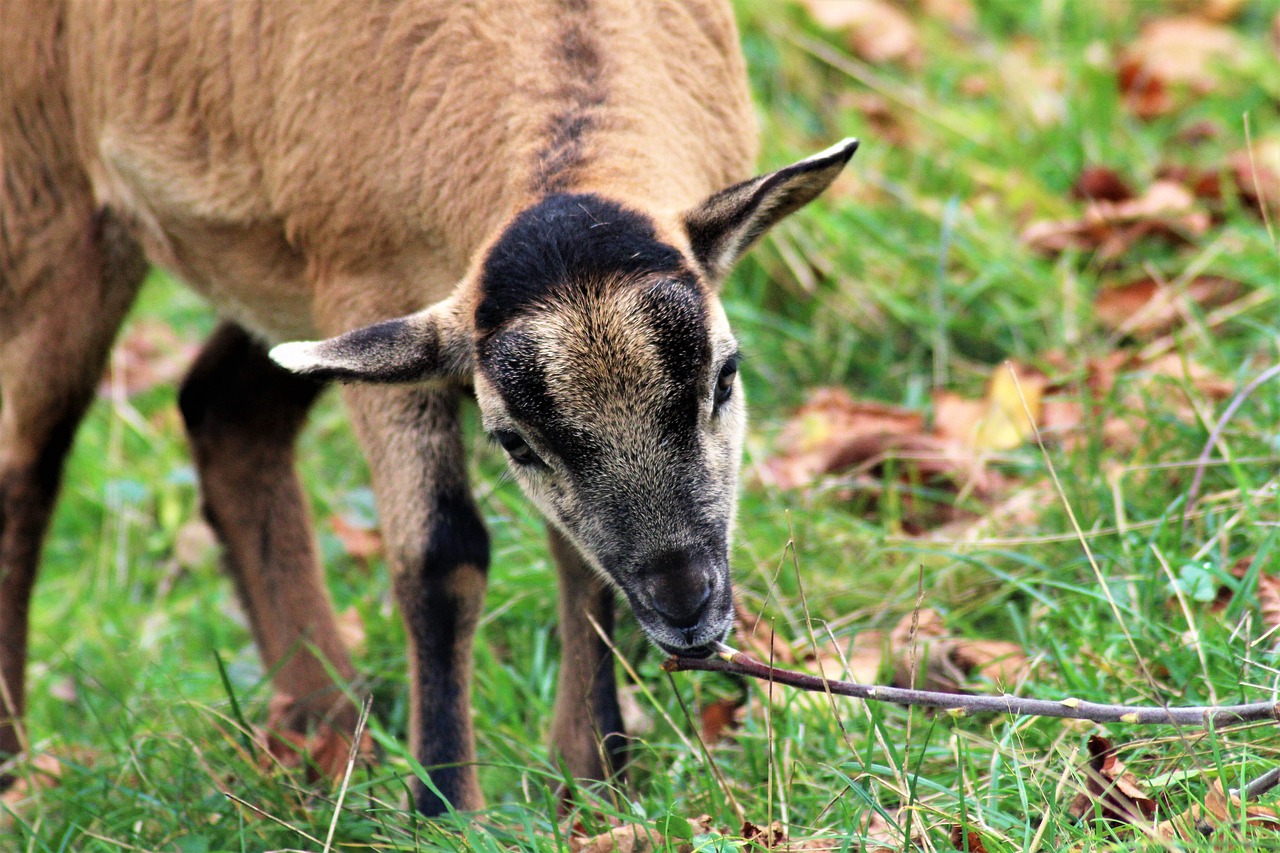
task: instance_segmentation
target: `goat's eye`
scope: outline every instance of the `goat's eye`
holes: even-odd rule
[[[493,434],[494,438],[508,454],[513,462],[522,466],[529,466],[543,463],[540,458],[520,435],[514,431],[500,430]]]
[[[719,373],[714,393],[714,407],[717,411],[731,398],[735,380],[738,370],[738,358],[736,354],[727,359]]]

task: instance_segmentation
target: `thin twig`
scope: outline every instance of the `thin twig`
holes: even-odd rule
[[[1184,505],[1183,530],[1185,531],[1187,518],[1186,511],[1190,510],[1198,497],[1206,467],[1214,447],[1221,437],[1226,425],[1245,401],[1261,385],[1280,374],[1280,364],[1276,364],[1257,376],[1236,394],[1214,426],[1196,463],[1195,473]]]
[[[323,853],[330,853],[335,832],[353,769],[360,752],[361,741],[371,708],[372,696],[365,698],[355,729],[344,773],[323,849]]]
[[[1246,801],[1256,800],[1280,783],[1280,768],[1272,768],[1260,776],[1249,782],[1239,794],[1241,800]]]
[[[1004,695],[997,696],[953,694],[833,680],[773,667],[721,644],[718,658],[697,659],[678,657],[669,658],[663,665],[665,672],[709,671],[747,676],[810,691],[906,705],[948,709],[957,716],[979,713],[998,713],[1149,725],[1218,725],[1280,719],[1280,703],[1262,702],[1238,705],[1175,707],[1108,705],[1071,698],[1055,701]]]

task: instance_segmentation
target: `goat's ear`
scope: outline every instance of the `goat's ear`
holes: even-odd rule
[[[284,343],[271,349],[270,356],[276,363],[293,372],[322,380],[380,383],[406,383],[467,376],[471,370],[471,330],[466,313],[452,298],[417,313],[371,325],[322,341]]]
[[[831,148],[772,173],[762,175],[720,191],[684,215],[684,223],[695,258],[712,281],[719,285],[739,258],[772,226],[814,199],[829,186],[857,150],[859,143],[857,139],[846,139]]]

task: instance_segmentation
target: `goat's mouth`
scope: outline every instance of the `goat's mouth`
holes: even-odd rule
[[[711,657],[714,653],[716,644],[712,643],[691,647],[676,647],[660,641],[654,641],[663,651],[672,656],[688,658],[703,659]]]

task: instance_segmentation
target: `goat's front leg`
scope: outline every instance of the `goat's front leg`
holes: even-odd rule
[[[575,546],[554,528],[548,527],[551,552],[557,564],[560,581],[559,630],[563,648],[552,729],[552,747],[575,779],[604,780],[621,773],[625,762],[625,735],[618,701],[613,656],[608,644],[613,630],[613,591],[586,563]]]
[[[426,816],[446,812],[446,801],[458,810],[475,810],[483,805],[475,770],[470,703],[473,635],[482,609],[489,556],[488,537],[470,493],[458,418],[458,392],[435,386],[347,386],[346,399],[369,462],[398,602],[407,628],[409,678],[411,694],[410,746],[415,757],[425,767],[438,794],[416,780],[412,786],[416,808]]]

